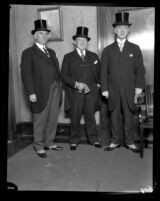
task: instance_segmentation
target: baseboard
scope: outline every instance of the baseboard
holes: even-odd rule
[[[16,129],[15,133],[18,135],[25,135],[23,136],[27,135],[31,135],[32,137],[33,133],[33,123],[31,122],[21,122],[16,124]]]
[[[21,122],[16,125],[16,133],[17,137],[33,137],[33,123],[31,122]],[[55,141],[58,142],[68,142],[69,144],[70,130],[70,124],[62,123],[58,123],[57,132]],[[85,128],[85,127],[82,123],[81,128],[82,134],[81,143],[87,144],[88,142],[86,135]],[[97,129],[99,132],[99,125],[97,125]]]
[[[33,126],[32,122],[21,122],[16,125],[16,133],[17,138],[20,137],[28,138],[29,137],[33,138]],[[65,123],[58,123],[57,132],[55,141],[58,142],[62,142],[69,143],[70,133],[70,126],[72,125]],[[101,143],[104,145],[108,144],[110,141],[110,133],[106,127],[102,128],[100,128],[100,125],[97,125],[97,130]],[[83,124],[81,124],[81,130],[82,134],[81,143],[87,144],[88,142],[85,130],[85,125]],[[138,132],[136,128],[135,131],[137,138],[137,139],[135,140],[138,144],[139,142]],[[125,145],[122,135],[121,137],[121,142],[122,146]],[[148,135],[145,134],[147,140]],[[144,140],[144,143],[148,141],[146,140]],[[146,145],[145,146],[146,148]]]

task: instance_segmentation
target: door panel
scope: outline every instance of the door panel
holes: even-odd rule
[[[142,51],[143,56],[144,60],[144,64],[146,71],[145,77],[146,79],[146,84],[153,84],[154,82],[154,45],[155,45],[154,37],[155,13],[155,9],[153,8],[149,8],[145,9],[133,10],[129,11],[130,15],[130,23],[132,23],[131,30],[131,34],[129,34],[128,39],[130,41],[139,45]]]

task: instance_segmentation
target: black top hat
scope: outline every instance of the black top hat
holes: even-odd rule
[[[129,16],[129,13],[127,12],[118,12],[120,13],[116,13],[115,16],[115,23],[111,25],[114,27],[118,26],[119,25],[125,25],[130,26],[131,25],[128,20]]]
[[[36,30],[32,30],[31,33],[33,34],[37,31],[45,31],[49,32],[51,31],[47,29],[47,21],[42,19],[39,19],[34,21],[35,29]]]
[[[87,38],[88,42],[90,39],[88,36],[88,28],[86,27],[79,26],[81,27],[77,27],[77,31],[76,35],[75,35],[72,37],[74,41],[76,38],[76,37],[80,37]]]

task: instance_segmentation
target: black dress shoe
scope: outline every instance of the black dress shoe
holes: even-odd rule
[[[104,149],[104,151],[111,151],[115,149],[115,148],[119,148],[120,146],[120,144],[116,145],[115,147],[111,147],[109,146]]]
[[[47,154],[45,152],[43,153],[38,153],[37,151],[37,155],[42,158],[47,158]]]
[[[127,149],[129,149],[133,152],[135,153],[139,153],[140,151],[140,149],[136,148],[131,148],[127,146]]]
[[[94,146],[97,148],[102,148],[102,146],[99,142],[95,142],[97,143],[94,143]]]
[[[59,151],[63,150],[63,147],[59,146],[55,146],[57,147],[44,147],[45,150],[52,150]]]
[[[77,149],[77,145],[70,145],[70,150],[72,151]]]

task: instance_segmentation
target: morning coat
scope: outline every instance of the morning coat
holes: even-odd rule
[[[82,62],[82,60],[78,53],[76,49],[75,50],[65,55],[62,63],[61,74],[62,81],[64,82],[65,94],[65,105],[64,103],[65,112],[69,111],[71,109],[73,101],[74,101],[74,93],[77,93],[77,89],[75,89],[75,83],[76,81],[80,81],[80,70]],[[86,55],[88,62],[87,64],[91,69],[94,75],[95,80],[94,89],[94,96],[96,96],[97,100],[95,107],[95,110],[99,108],[100,106],[101,100],[99,88],[96,84],[100,84],[100,61],[96,53],[86,50]]]
[[[55,71],[60,78],[60,72],[58,58],[57,60],[56,54],[53,49],[47,48],[47,49],[50,55],[49,59],[46,54],[35,44],[33,46],[24,50],[22,54],[21,65],[21,75],[24,87],[27,95],[36,94],[37,98],[38,101],[35,103],[31,103],[31,108],[33,113],[39,113],[45,108],[49,96],[50,88],[51,83],[53,83],[53,67],[54,69],[54,73]]]
[[[126,40],[122,52],[119,49],[119,47],[117,41],[116,41],[110,45],[104,48],[102,55],[101,64],[101,88],[102,92],[105,91],[109,91],[108,108],[110,111],[114,110],[117,101],[119,97],[119,92],[120,86],[123,86],[124,88],[125,93],[128,105],[131,110],[135,110],[134,98],[135,92],[135,88],[139,88],[144,89],[145,85],[145,77],[144,79],[145,69],[143,63],[143,58],[142,53],[138,45],[137,45]]]

